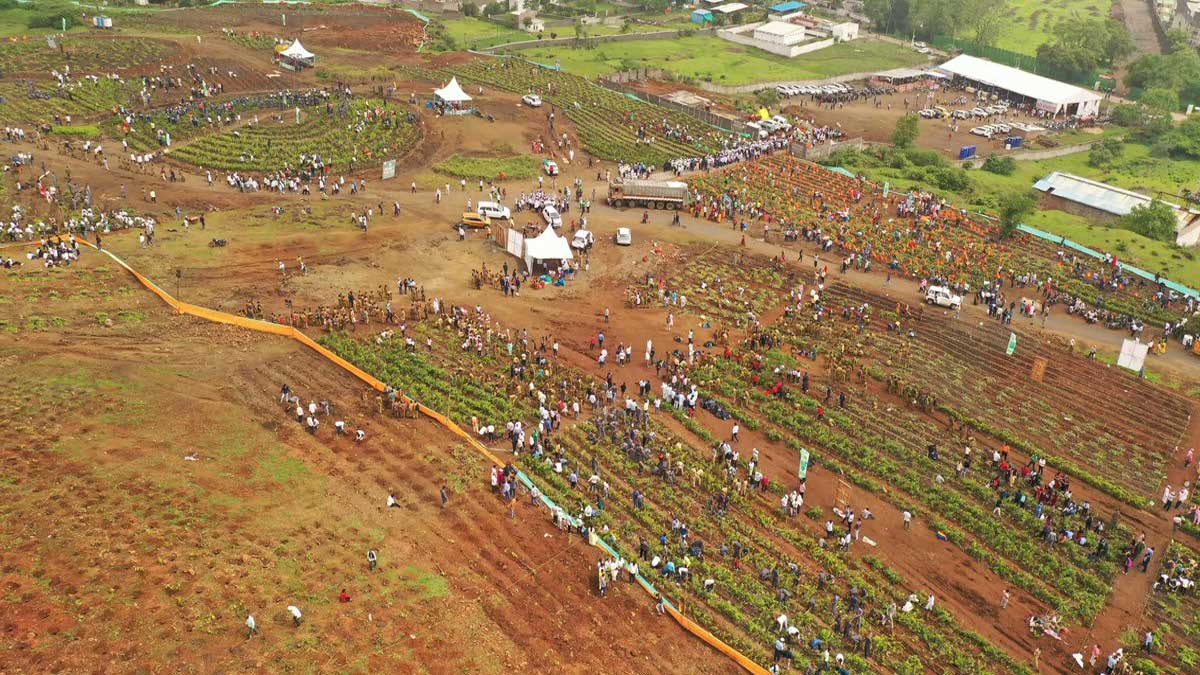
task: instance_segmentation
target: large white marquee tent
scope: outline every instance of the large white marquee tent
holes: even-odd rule
[[[938,66],[937,70],[987,88],[1001,90],[1017,97],[1034,101],[1036,109],[1055,114],[1084,117],[1098,115],[1102,94],[987,60],[968,55],[960,55]]]

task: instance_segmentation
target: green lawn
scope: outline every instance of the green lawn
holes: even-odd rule
[[[721,84],[736,85],[767,81],[817,79],[848,73],[921,64],[927,59],[910,49],[888,43],[863,40],[840,44],[792,59],[783,58],[757,49],[731,43],[710,35],[695,35],[671,40],[651,40],[596,44],[593,48],[557,47],[527,49],[520,52],[523,57],[544,64],[560,63],[563,70],[575,74],[592,77],[637,67],[660,67],[678,75]]]
[[[475,18],[464,17],[460,18],[438,21],[444,26],[447,33],[455,42],[458,49],[485,49],[499,44],[536,38],[531,34],[511,28],[501,26],[490,22]]]
[[[1016,0],[1011,0],[1011,6],[1005,13],[1005,27],[995,46],[999,48],[1035,56],[1037,47],[1048,40],[1051,30],[1056,23],[1077,13],[1084,18],[1095,18],[1107,16],[1111,2],[1106,0]],[[968,39],[972,36],[968,33],[958,37]]]
[[[1196,253],[1191,249],[1183,249],[1167,243],[1150,239],[1126,230],[1115,228],[1078,216],[1055,210],[1036,211],[1025,223],[1092,248],[1113,253],[1120,259],[1152,272],[1158,272],[1167,278],[1192,288],[1200,288],[1200,261],[1195,260]]]

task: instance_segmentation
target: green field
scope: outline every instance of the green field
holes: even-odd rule
[[[849,73],[922,64],[927,59],[908,48],[887,43],[862,40],[840,44],[812,53],[789,59],[706,35],[694,35],[670,40],[651,40],[596,44],[593,48],[553,47],[522,50],[519,56],[544,64],[560,63],[563,70],[574,74],[591,77],[639,67],[663,68],[679,76],[729,85],[737,85],[768,81],[818,79]]]
[[[1004,13],[1005,28],[1002,32],[995,46],[999,48],[1034,56],[1038,47],[1049,39],[1050,33],[1055,24],[1076,14],[1086,18],[1101,18],[1108,15],[1108,10],[1111,3],[1106,0],[1029,0],[1011,0],[1010,6]],[[970,39],[970,35],[960,35],[959,37]]]
[[[462,17],[462,18],[443,20],[438,21],[444,28],[446,32],[454,41],[458,49],[484,49],[503,43],[535,38],[528,33],[511,28],[504,27],[481,19]]]

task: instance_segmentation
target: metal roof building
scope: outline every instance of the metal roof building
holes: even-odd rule
[[[1081,215],[1114,218],[1129,214],[1135,207],[1149,205],[1153,198],[1142,194],[1068,173],[1053,172],[1034,184],[1033,188],[1049,196],[1084,207],[1081,214],[1079,209],[1063,209]],[[1177,235],[1176,242],[1180,245],[1195,245],[1200,238],[1200,213],[1163,201],[1175,211],[1177,221]]]
[[[938,70],[983,87],[1007,92],[1016,97],[1034,101],[1037,109],[1055,114],[1062,113],[1075,116],[1086,117],[1098,115],[1102,94],[998,63],[968,55],[960,55],[938,66]]]

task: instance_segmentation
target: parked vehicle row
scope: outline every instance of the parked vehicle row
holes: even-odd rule
[[[1013,125],[1002,123],[998,123],[975,127],[970,130],[971,134],[982,136],[987,138],[991,138],[996,135],[1007,134],[1012,131]]]
[[[801,95],[816,95],[842,93],[846,93],[853,90],[852,86],[841,83],[832,83],[824,85],[781,85],[776,87],[776,91],[779,95],[789,97]]]

